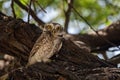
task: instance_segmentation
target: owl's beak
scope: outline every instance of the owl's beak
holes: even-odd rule
[[[58,33],[57,36],[59,37],[63,37],[63,33],[61,32],[62,33]]]
[[[58,35],[59,37],[63,37],[63,35]]]

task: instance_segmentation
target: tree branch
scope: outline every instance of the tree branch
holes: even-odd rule
[[[64,29],[67,34],[68,30],[67,32],[68,29],[68,26],[69,24],[71,11],[72,7],[69,5],[73,5],[74,0],[66,0],[67,4],[68,4],[68,8],[66,12],[65,13],[65,18]]]
[[[16,17],[14,6],[14,0],[11,1],[11,5],[13,16],[15,19]]]
[[[27,67],[23,67],[15,69],[12,68],[12,72],[11,70],[8,74],[8,80],[12,78],[12,79],[17,80],[27,80],[32,79],[30,80],[45,78],[43,79],[50,80],[56,80],[60,77],[64,77],[64,79],[69,80],[83,80],[87,79],[90,80],[96,77],[98,77],[94,80],[99,80],[99,75],[104,74],[104,77],[102,76],[100,79],[103,80],[103,78],[107,77],[109,79],[114,80],[113,77],[120,79],[120,74],[118,73],[120,69],[114,68],[116,69],[108,68],[100,68],[103,67],[114,67],[114,65],[102,60],[95,56],[91,54],[90,54],[89,50],[83,48],[87,47],[87,45],[82,45],[82,44],[79,46],[75,44],[72,40],[64,38],[62,42],[63,42],[62,48],[61,48],[59,52],[50,58],[51,60],[51,62],[47,63],[37,63]],[[35,42],[40,34],[41,34],[41,30],[34,25],[26,23],[19,19],[15,19],[10,17],[4,16],[0,16],[1,21],[0,24],[0,53],[8,54],[12,55],[21,60],[21,63],[25,63],[20,65],[25,66],[28,59],[29,54],[32,47]],[[93,46],[99,43],[100,45],[99,40],[100,42],[98,35],[97,37],[93,35],[92,40],[90,36],[89,37],[83,36],[81,37],[81,41],[84,41],[86,37],[87,40],[88,38],[89,43],[93,42]],[[110,36],[112,30],[113,32],[113,34],[116,34],[118,38],[120,38],[119,35],[120,31],[120,27],[117,28],[115,27],[117,29],[111,30],[114,28],[112,27],[105,29],[106,34],[108,33]],[[95,44],[94,37],[98,42],[98,43]],[[112,38],[113,40],[116,36],[113,36]],[[102,35],[105,36],[107,35]],[[111,40],[111,35],[110,38]],[[98,68],[100,69],[95,69]]]
[[[17,5],[18,5],[27,12],[30,11],[30,14],[36,22],[40,25],[44,25],[45,23],[37,17],[33,10],[28,8],[19,1],[21,0],[14,0]]]
[[[70,34],[64,35],[67,37],[73,40],[77,41],[81,41],[85,43],[90,47],[93,52],[100,51],[106,51],[109,47],[113,47],[114,46],[108,43],[104,40],[99,37],[96,33],[92,32],[92,33],[83,34],[75,35],[68,35]],[[113,23],[105,28],[97,31],[98,34],[99,32],[99,35],[103,37],[103,38],[108,40],[113,43],[117,46],[120,45],[120,36],[119,38],[120,32],[120,21],[116,21],[118,22]]]
[[[117,45],[113,43],[109,40],[100,35],[98,31],[96,31],[90,23],[81,15],[79,13],[73,6],[73,5],[70,4],[70,5],[74,11],[78,14],[79,17],[83,19],[86,23],[96,34],[101,40],[103,40],[110,45],[118,48],[119,49],[120,49]]]

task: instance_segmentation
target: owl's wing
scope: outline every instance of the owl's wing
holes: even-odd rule
[[[43,38],[44,40],[43,36],[44,36],[42,33],[41,35],[37,40],[34,45],[30,53],[29,59],[30,58],[36,53],[39,48],[40,46],[41,48],[42,43],[41,45],[42,41]]]
[[[62,38],[57,38],[56,40],[55,38],[52,46],[52,49],[48,55],[45,56],[48,58],[52,57],[55,53],[59,52],[60,48],[61,50],[62,44]]]
[[[28,57],[32,57],[36,52],[39,48],[39,43],[37,44],[36,42],[32,49],[30,53],[30,56]]]
[[[54,43],[53,50],[54,48],[53,53],[59,52],[58,51],[61,49],[62,45],[62,38],[61,37],[59,38],[58,36],[58,38],[54,40]]]

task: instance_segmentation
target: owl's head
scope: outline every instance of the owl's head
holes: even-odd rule
[[[49,23],[45,25],[43,31],[48,32],[49,32],[54,36],[58,36],[63,32],[63,28],[60,24],[56,23]]]

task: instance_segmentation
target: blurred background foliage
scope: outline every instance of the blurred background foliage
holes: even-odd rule
[[[73,6],[79,13],[81,15],[96,29],[100,29],[105,27],[115,21],[116,21],[120,19],[120,0],[73,0]],[[33,0],[31,7],[35,12],[38,17],[42,20],[47,23],[52,21],[57,22],[63,25],[64,25],[65,17],[65,12],[67,11],[68,5],[65,0]],[[73,34],[82,33],[86,32],[90,30],[86,23],[80,18],[78,14],[77,15],[73,9],[71,12],[69,26],[68,31]],[[11,1],[12,0],[0,0],[0,10],[4,13],[10,16],[12,16]],[[27,17],[28,13],[26,12],[16,4],[14,4],[15,12],[17,18],[21,18],[25,21],[27,21]],[[29,5],[30,0],[18,0],[23,4],[27,6]],[[35,21],[31,18],[30,18],[31,23],[35,23]]]

